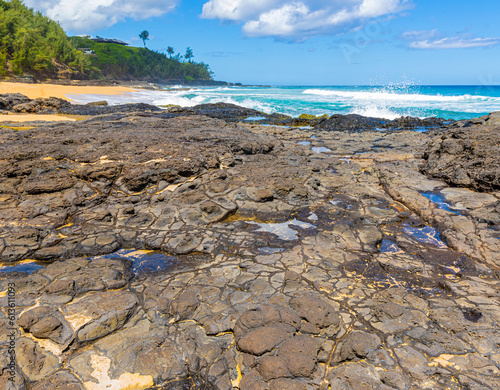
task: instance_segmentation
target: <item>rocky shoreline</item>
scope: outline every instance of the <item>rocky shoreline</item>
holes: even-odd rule
[[[15,283],[16,376],[13,383],[6,369],[0,377],[2,389],[238,389],[242,390],[385,389],[497,389],[500,382],[500,121],[498,113],[468,121],[408,118],[387,121],[350,115],[326,118],[274,116],[226,103],[164,109],[142,104],[115,106],[73,105],[58,99],[31,99],[5,94],[0,97],[0,111],[88,115],[88,119],[71,123],[24,123],[26,131],[0,126],[0,293],[0,357],[5,368],[9,361],[9,287]]]

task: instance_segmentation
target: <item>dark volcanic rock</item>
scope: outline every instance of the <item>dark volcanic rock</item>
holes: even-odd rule
[[[238,340],[238,345],[241,350],[248,353],[259,356],[271,350],[285,340],[293,335],[294,329],[288,325],[267,325],[250,331],[250,332]]]
[[[232,104],[228,103],[208,103],[195,106],[191,108],[196,114],[208,116],[213,118],[222,119],[228,121],[232,121],[242,119],[246,117],[253,116],[266,116],[266,114],[256,110],[246,108]]]
[[[499,113],[494,113],[484,119],[486,126],[480,126],[476,125],[464,128],[451,129],[435,137],[428,147],[424,156],[426,163],[422,168],[423,172],[433,177],[445,180],[447,183],[458,186],[469,187],[482,191],[500,190],[500,126]]]
[[[347,115],[335,115],[331,116],[328,120],[321,122],[317,127],[323,130],[330,131],[357,131],[369,129],[374,129],[378,127],[381,127],[384,122],[383,120],[376,118],[371,118],[362,116],[355,114],[349,114]]]
[[[431,139],[444,143],[456,128],[475,130],[469,137],[480,140],[480,130],[498,129],[496,116],[455,124],[449,132],[381,131],[357,131],[355,123],[370,125],[371,118],[346,118],[355,131],[334,133],[318,129],[263,126],[251,121],[235,123],[246,109],[224,105],[153,112],[136,111],[140,106],[124,106],[125,112],[113,112],[113,107],[86,107],[90,110],[110,109],[108,114],[69,124],[47,124],[31,130],[0,129],[0,260],[38,259],[4,264],[0,270],[0,362],[8,367],[10,343],[14,334],[17,357],[16,389],[205,389],[209,390],[444,389],[497,389],[499,384],[500,324],[498,267],[500,260],[498,214],[499,192],[484,193],[450,187],[419,172],[423,152]],[[404,118],[389,122],[389,128],[420,126],[420,119]],[[7,388],[9,369],[0,373],[0,388]],[[457,160],[461,149],[452,143],[445,148]],[[476,152],[474,159],[477,163],[493,157]],[[290,122],[294,119],[272,115],[265,119]],[[304,114],[299,121],[325,121]],[[8,309],[15,297],[15,317]],[[222,121],[197,113],[223,116]],[[489,136],[493,153],[496,139]]]
[[[336,310],[329,304],[319,297],[311,295],[296,297],[290,300],[290,306],[303,320],[301,331],[305,333],[317,334],[325,331],[322,329],[327,329],[327,332],[333,335],[337,333],[340,327],[340,318]]]
[[[84,390],[85,388],[83,384],[75,375],[68,371],[64,370],[59,370],[53,374],[41,380],[34,385],[31,389],[34,390]]]
[[[162,109],[156,106],[144,103],[132,103],[128,104],[124,104],[111,106],[99,105],[68,105],[64,106],[59,109],[59,113],[63,114],[78,115],[89,116],[113,114],[119,113],[142,112],[162,112]]]
[[[311,376],[316,366],[316,358],[321,345],[321,342],[310,336],[300,335],[286,341],[280,346],[278,354],[285,362],[288,369],[294,377],[307,377]]]
[[[16,104],[10,109],[16,113],[55,113],[60,112],[65,109],[67,109],[72,106],[68,101],[60,98],[48,97],[50,98],[40,98],[23,103]]]
[[[366,117],[355,114],[341,115],[332,115],[328,120],[325,120],[316,125],[316,128],[328,131],[347,131],[356,132],[365,130],[386,129],[391,129],[438,128],[443,126],[448,122],[441,118],[431,118],[421,119],[413,117],[403,117],[392,120],[381,119],[379,118]]]
[[[180,319],[184,320],[191,316],[199,305],[199,301],[196,296],[196,294],[192,291],[185,291],[172,301],[170,306],[170,310],[173,315],[177,315]]]
[[[359,331],[349,333],[349,336],[343,341],[340,349],[339,360],[340,362],[348,360],[362,359],[366,357],[369,353],[377,348],[381,345],[380,339],[375,335]]]
[[[51,353],[47,351],[34,341],[28,338],[24,337],[18,340],[17,339],[16,350],[17,360],[19,367],[24,375],[31,381],[37,381],[54,372],[60,365],[59,359]]]
[[[88,295],[75,303],[68,306],[67,310],[70,315],[77,315],[89,317],[90,321],[82,326],[77,332],[77,340],[80,342],[94,340],[109,334],[122,327],[132,315],[138,303],[136,296],[126,292],[119,291],[100,294]]]
[[[31,101],[27,96],[20,94],[14,93],[16,94],[10,93],[8,94],[0,94],[0,110],[11,111],[13,107],[19,104],[22,104],[27,103]]]
[[[5,132],[1,134],[0,192],[10,194],[0,217],[0,225],[12,231],[1,257],[10,261],[26,257],[31,253],[36,259],[45,260],[79,254],[107,253],[119,248],[122,235],[119,229],[151,229],[163,231],[154,241],[141,237],[142,247],[147,242],[153,248],[167,247],[174,253],[188,253],[203,243],[199,237],[180,233],[164,242],[166,231],[177,221],[177,229],[184,224],[200,226],[223,220],[238,207],[226,195],[225,168],[235,165],[235,159],[242,155],[268,154],[280,143],[263,136],[254,135],[242,127],[202,116],[181,117],[167,119],[151,114],[115,114],[105,117],[95,117],[87,121],[70,124],[55,124],[15,133]],[[66,222],[73,224],[73,230],[86,224],[86,232],[81,239],[62,237],[54,231]],[[219,169],[220,173],[208,190],[213,198],[200,192],[200,180],[193,181],[200,175]],[[28,242],[15,239],[24,226],[35,226],[44,225],[44,232]],[[172,208],[164,208],[162,204],[174,190],[181,201]],[[273,200],[269,191],[259,195],[264,200]],[[122,197],[138,193],[142,195]]]
[[[18,323],[24,330],[31,333],[36,337],[42,339],[49,339],[60,344],[67,345],[74,336],[70,326],[64,319],[63,314],[48,306],[41,306],[24,313],[20,316]]]

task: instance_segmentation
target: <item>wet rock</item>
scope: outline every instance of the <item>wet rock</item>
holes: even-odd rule
[[[372,129],[382,126],[383,120],[375,118],[369,118],[354,114],[347,115],[335,115],[331,116],[328,120],[321,122],[317,127],[323,130],[332,131],[357,131],[365,129]]]
[[[206,103],[208,104],[203,104],[192,107],[191,109],[199,115],[205,115],[214,118],[227,120],[232,121],[250,116],[266,116],[266,114],[256,110],[246,108],[232,104],[228,103]]]
[[[329,131],[356,131],[382,129],[399,129],[428,128],[434,128],[441,127],[445,124],[445,120],[441,118],[430,118],[422,119],[411,117],[402,117],[394,120],[366,117],[355,114],[341,115],[332,115],[328,120],[324,120],[315,126],[319,129]]]

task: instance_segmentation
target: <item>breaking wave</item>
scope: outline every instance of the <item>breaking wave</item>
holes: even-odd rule
[[[110,104],[137,103],[141,102],[162,106],[175,105],[190,107],[200,104],[221,102],[234,104],[270,113],[275,112],[295,116],[305,113],[317,115],[354,114],[389,119],[405,116],[426,117],[436,116],[452,119],[463,119],[475,117],[495,111],[500,111],[500,87],[471,86],[467,87],[454,86],[450,87],[410,86],[373,87],[273,87],[269,88],[249,87],[211,87],[189,88],[179,86],[167,87],[163,90],[143,90],[110,96],[96,95],[67,95],[77,103],[85,103],[105,99]]]

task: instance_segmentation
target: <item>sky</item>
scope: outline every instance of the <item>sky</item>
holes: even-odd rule
[[[59,21],[69,35],[85,34],[123,40],[134,46],[143,46],[138,34],[145,29],[150,33],[150,38],[146,43],[148,48],[162,52],[169,46],[184,55],[187,46],[193,48],[194,60],[209,64],[215,79],[247,84],[296,85],[380,85],[385,84],[460,85],[500,85],[500,1],[493,0],[273,0],[24,0],[27,5]]]

